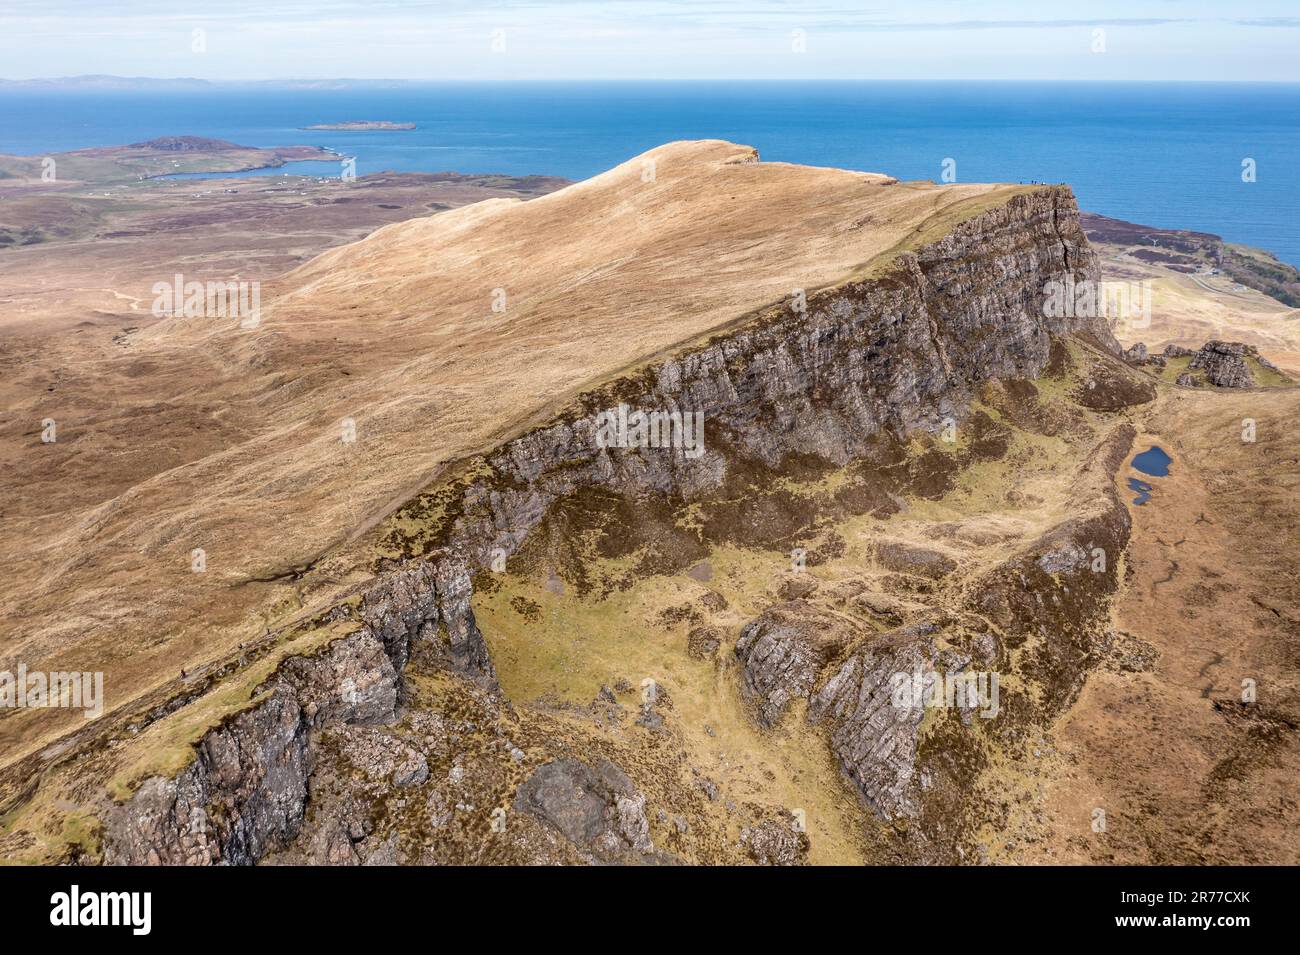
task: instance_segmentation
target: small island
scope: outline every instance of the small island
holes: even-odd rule
[[[358,131],[399,131],[416,129],[416,124],[411,122],[371,121],[345,121],[347,122],[317,124],[304,127],[305,130]]]

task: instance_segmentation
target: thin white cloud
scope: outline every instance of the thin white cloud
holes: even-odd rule
[[[96,0],[2,0],[8,9],[0,39],[0,73],[12,77],[72,75],[89,72],[134,75],[176,71],[218,79],[298,76],[451,79],[534,78],[671,78],[761,76],[773,78],[899,78],[1300,79],[1290,39],[1300,20],[1285,0],[1188,0],[1093,0],[1082,10],[1075,0],[988,0],[984,2],[877,0],[563,0],[221,0],[126,0],[107,10]],[[196,28],[208,31],[208,57],[187,60],[188,34]],[[509,56],[487,57],[488,34],[499,27],[509,31]],[[808,35],[807,56],[791,58],[789,36],[796,27]],[[1090,32],[1107,30],[1107,56],[1091,56]]]

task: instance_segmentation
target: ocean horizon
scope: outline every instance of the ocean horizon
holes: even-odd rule
[[[1291,174],[1300,158],[1300,84],[1230,83],[1093,83],[804,81],[418,83],[389,88],[314,89],[225,86],[163,90],[0,90],[0,154],[34,155],[135,142],[168,135],[199,135],[253,146],[320,145],[356,158],[356,173],[446,171],[587,178],[654,146],[673,140],[719,138],[755,146],[764,160],[850,168],[941,182],[946,159],[959,182],[1063,182],[1072,186],[1083,210],[1157,227],[1204,231],[1267,250],[1293,265],[1300,265],[1300,193]],[[352,120],[415,122],[413,131],[325,131],[301,127]],[[1254,182],[1242,178],[1245,161],[1253,160]]]

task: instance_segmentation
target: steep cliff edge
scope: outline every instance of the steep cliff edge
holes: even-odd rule
[[[429,706],[427,681],[450,680],[500,725],[509,706],[474,608],[474,581],[493,588],[493,573],[508,565],[548,571],[565,563],[554,556],[557,523],[570,505],[602,494],[674,515],[637,574],[682,572],[712,545],[732,543],[781,551],[827,529],[779,489],[786,478],[870,465],[851,482],[855,497],[836,497],[843,514],[889,514],[934,479],[935,458],[904,451],[917,434],[930,443],[949,430],[962,434],[962,468],[999,457],[1000,426],[972,408],[996,382],[1037,379],[1060,354],[1064,337],[1077,336],[1097,362],[1119,349],[1102,321],[1044,317],[1048,283],[1098,278],[1069,190],[1044,188],[1013,193],[971,215],[925,221],[858,269],[859,275],[745,314],[578,394],[552,419],[452,469],[375,530],[378,575],[317,623],[347,629],[307,655],[290,656],[252,689],[250,701],[197,739],[194,758],[176,774],[126,778],[118,800],[99,812],[105,862],[253,862],[268,853],[293,852],[305,821],[326,852],[351,859],[371,835],[344,821],[338,837],[308,818],[314,776],[323,758],[335,778],[350,734],[410,721]],[[587,846],[558,850],[541,835],[518,851],[531,859],[544,843],[567,861],[654,852],[637,819],[646,800],[619,776],[564,763],[566,778],[608,777],[608,808],[593,807],[592,820],[616,820]],[[612,445],[600,433],[621,406],[624,414],[702,415],[702,434],[694,446]],[[743,840],[755,858],[797,851],[773,835],[771,818],[753,817]],[[545,805],[524,799],[519,810],[550,835],[557,826]],[[129,731],[146,739],[176,717],[165,712]],[[652,730],[667,702],[651,693],[641,715]],[[569,565],[560,582],[582,592],[596,584]],[[500,736],[504,752],[524,769],[536,758]],[[680,518],[696,508],[702,525],[682,534]],[[757,507],[752,514],[729,511],[726,502],[740,498]],[[818,712],[831,706],[837,691],[822,689]],[[462,798],[455,811],[473,814],[475,807]],[[321,807],[345,797],[321,793]],[[1122,550],[1122,528],[1108,538]],[[404,675],[415,664],[416,686]]]

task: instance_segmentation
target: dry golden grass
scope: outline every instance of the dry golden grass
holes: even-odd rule
[[[255,330],[212,319],[170,319],[139,329],[108,356],[89,360],[50,337],[52,393],[21,396],[16,427],[4,434],[6,536],[0,550],[2,638],[7,658],[37,668],[104,670],[109,709],[329,600],[355,578],[355,568],[318,561],[331,548],[363,534],[446,467],[549,415],[577,390],[791,294],[836,282],[925,233],[927,221],[949,223],[1020,191],[1017,186],[902,184],[879,175],[758,162],[749,147],[706,141],[663,146],[593,179],[531,202],[494,200],[381,229],[360,243],[328,252],[263,291],[263,321]],[[4,718],[0,760],[10,761],[70,725],[64,711],[28,711]],[[38,425],[44,416],[58,420],[58,443],[42,444]],[[191,550],[206,551],[207,571],[191,573]],[[189,265],[179,248],[159,278]],[[342,442],[342,419],[355,421],[357,442]],[[497,288],[505,290],[506,311],[492,311]],[[122,412],[116,387],[134,398]]]
[[[1299,388],[1244,392],[1163,388],[1159,400],[1138,416],[1140,431],[1134,453],[1158,444],[1173,456],[1169,477],[1145,479],[1155,487],[1148,504],[1130,508],[1135,523],[1127,563],[1134,570],[1114,610],[1114,626],[1148,643],[1157,654],[1149,673],[1093,672],[1080,698],[1055,731],[1063,757],[1047,785],[1051,857],[1027,846],[1018,861],[1196,864],[1296,864],[1300,859],[1294,786],[1300,760],[1295,734],[1300,718],[1300,691],[1295,666],[1300,645],[1300,592],[1295,541],[1300,522]],[[1244,679],[1256,681],[1257,703],[1242,707],[1241,698]],[[1106,832],[1091,830],[1093,809],[1106,810]],[[1242,421],[1256,421],[1256,441],[1242,441]],[[1137,473],[1125,466],[1115,479],[1128,500],[1127,478]]]

